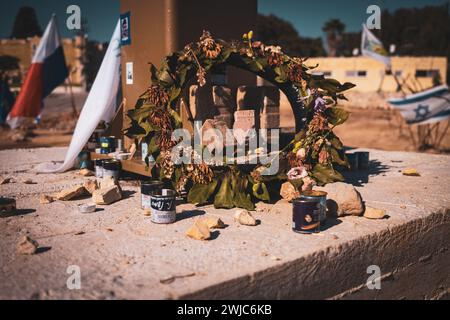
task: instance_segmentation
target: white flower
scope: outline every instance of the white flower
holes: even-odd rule
[[[308,177],[308,173],[306,169],[303,167],[294,167],[296,168],[292,168],[287,174],[289,180],[295,180],[302,179]]]
[[[268,46],[265,48],[265,52],[266,51],[274,53],[282,54],[281,47],[279,46]]]

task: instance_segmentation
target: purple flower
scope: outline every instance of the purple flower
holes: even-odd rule
[[[321,97],[320,96],[316,98],[315,102],[314,111],[317,112],[323,112],[326,108],[326,104],[325,100]]]

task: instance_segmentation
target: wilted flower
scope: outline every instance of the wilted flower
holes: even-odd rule
[[[301,160],[305,159],[306,157],[306,150],[303,148],[302,148],[298,150],[296,154],[297,158]]]
[[[206,58],[213,59],[217,58],[221,52],[222,48],[222,46],[213,39],[208,31],[203,31],[203,35],[200,39],[200,46],[202,50],[205,54]]]
[[[272,53],[275,53],[282,54],[281,47],[279,46],[267,46],[265,49],[265,51]]]
[[[197,78],[199,86],[202,87],[206,84],[206,71],[202,68],[200,67],[197,72]]]
[[[324,164],[328,163],[329,155],[329,154],[326,149],[322,149],[320,153],[319,154],[319,162],[320,164]]]
[[[305,177],[303,180],[302,190],[303,192],[308,191],[312,191],[313,187],[317,184],[313,179],[309,177]]]
[[[269,53],[269,55],[267,59],[268,63],[270,66],[275,67],[280,65],[283,63],[282,56],[281,47],[277,46],[278,47],[272,46],[264,48],[266,49],[264,50]]]
[[[303,68],[301,63],[292,63],[289,65],[288,72],[288,77],[291,82],[300,83],[300,85],[303,79]]]
[[[163,90],[160,86],[156,85],[149,86],[145,94],[145,98],[144,98],[146,102],[158,107],[164,106],[168,104],[169,100],[169,97],[166,91]]]
[[[314,110],[316,112],[323,112],[326,108],[326,102],[322,97],[318,96],[315,101]]]
[[[307,168],[301,167],[294,167],[296,168],[292,168],[287,174],[287,176],[289,180],[295,180],[302,179],[308,177],[308,173],[306,169]]]

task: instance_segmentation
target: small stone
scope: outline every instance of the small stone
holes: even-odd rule
[[[79,172],[79,174],[85,177],[90,177],[95,175],[94,172],[91,171],[91,170],[84,168],[86,169],[81,169]]]
[[[403,170],[403,175],[408,176],[420,177],[421,176],[419,172],[415,169],[413,168],[409,168],[411,169],[407,169]]]
[[[234,220],[238,222],[242,225],[249,226],[255,226],[258,224],[257,223],[254,217],[248,211],[243,209],[238,209],[240,210],[237,210],[234,216]]]
[[[270,259],[273,261],[281,261],[281,258],[275,256],[271,256]]]
[[[210,230],[204,219],[197,219],[194,224],[186,233],[187,236],[193,239],[198,240],[206,240],[210,239],[211,235]]]
[[[366,207],[366,210],[364,214],[364,217],[368,219],[384,219],[386,216],[386,212],[385,210],[368,207]]]
[[[27,179],[22,182],[25,184],[32,185],[33,184],[37,184],[35,182],[30,179]]]
[[[97,190],[94,191],[92,195],[93,202],[98,205],[109,205],[113,203],[122,199],[122,195],[120,189],[115,185],[113,186],[108,188],[104,188]]]
[[[63,190],[60,192],[55,196],[57,200],[63,201],[67,201],[75,199],[85,194],[86,190],[83,186],[77,185],[79,186],[75,186],[68,189]]]
[[[283,199],[288,201],[290,202],[300,196],[300,194],[290,182],[285,182],[281,187],[280,191],[280,195]]]
[[[364,207],[363,202],[361,196],[357,190],[350,184],[340,182],[336,183],[329,184],[324,187],[316,187],[315,190],[323,191],[327,192],[327,203],[328,215],[341,217],[346,215],[361,216],[364,212]]]
[[[111,232],[113,232],[115,230],[111,228],[106,228],[106,231]]]
[[[400,207],[401,209],[405,209],[408,208],[404,205],[401,205]]]
[[[17,246],[17,252],[22,255],[32,255],[36,253],[39,246],[39,244],[34,240],[27,236],[23,236],[25,237],[22,237]]]
[[[54,198],[50,196],[42,194],[40,197],[40,203],[43,204],[49,204],[53,202],[54,202]]]
[[[224,223],[220,218],[214,217],[208,217],[203,219],[209,229],[221,229],[225,228],[225,224]]]
[[[86,180],[83,185],[86,190],[92,195],[94,192],[95,191],[99,189],[99,186],[97,181],[95,180]]]
[[[12,182],[12,178],[6,178],[4,179],[0,179],[0,185],[3,185],[8,184]]]
[[[120,191],[122,191],[121,187],[118,181],[114,179],[114,178],[110,176],[103,177],[100,183],[100,188],[102,189],[106,189],[111,187],[116,186],[118,187]]]
[[[151,216],[151,210],[150,209],[146,209],[143,211],[143,215],[149,217]]]
[[[85,233],[84,231],[80,231],[74,234],[77,236],[82,235],[86,234]]]

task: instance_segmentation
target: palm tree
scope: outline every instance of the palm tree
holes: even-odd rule
[[[337,56],[342,43],[342,37],[345,30],[346,25],[338,19],[332,19],[327,21],[323,27],[322,30],[326,33],[327,37],[328,51],[328,56],[333,57]]]

